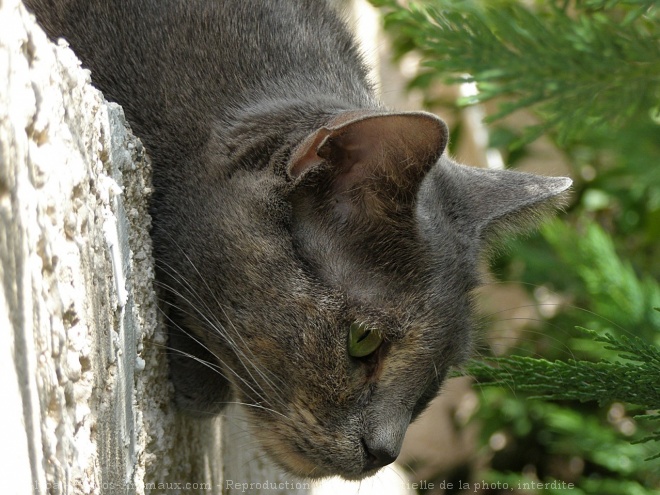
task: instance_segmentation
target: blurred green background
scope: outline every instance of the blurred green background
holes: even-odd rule
[[[395,60],[417,52],[423,61],[408,83],[411,90],[422,91],[428,108],[480,105],[485,109],[491,148],[499,150],[511,169],[534,154],[533,143],[541,136],[561,151],[575,181],[573,193],[564,213],[527,239],[511,241],[491,262],[497,281],[522,281],[539,307],[548,306],[505,356],[494,356],[492,346],[484,345],[466,371],[479,383],[479,405],[471,421],[479,423],[480,445],[468,472],[438,472],[436,480],[467,479],[511,483],[507,489],[491,487],[469,493],[549,493],[633,495],[660,494],[660,313],[660,240],[660,4],[656,1],[480,1],[434,0],[422,1],[370,0],[383,14],[385,29],[393,43]],[[476,83],[478,93],[439,102],[437,85]],[[549,483],[556,481],[573,482],[573,488],[517,488],[520,480]],[[524,125],[511,124],[519,113],[525,113]],[[451,131],[455,141],[461,130],[460,119]],[[456,482],[450,493],[462,493]]]

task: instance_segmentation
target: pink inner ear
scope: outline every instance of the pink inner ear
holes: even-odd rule
[[[363,112],[348,112],[337,116],[325,127],[320,128],[305,139],[293,153],[288,170],[290,177],[297,178],[312,168],[326,161],[339,171],[334,191],[346,191],[371,176],[386,176],[401,182],[403,187],[414,177],[421,176],[435,163],[442,153],[447,142],[447,130],[443,121],[431,114],[420,112],[413,112],[397,114]]]
[[[324,127],[319,129],[304,140],[295,150],[290,160],[290,164],[288,168],[288,173],[291,178],[297,178],[309,169],[321,164],[324,159],[318,155],[318,150],[331,133],[330,129]]]
[[[332,188],[335,193],[345,192],[363,182],[371,176],[375,175],[379,166],[379,157],[383,158],[385,154],[384,150],[386,145],[383,141],[383,136],[377,136],[378,127],[370,125],[370,121],[363,121],[360,126],[354,125],[336,130],[321,144],[318,150],[318,155],[324,159],[328,160],[336,171],[336,174]]]
[[[337,136],[347,125],[375,115],[379,115],[370,110],[357,110],[344,112],[331,119],[326,126],[320,128],[303,140],[299,146],[294,151],[291,157],[288,169],[288,173],[291,178],[295,179],[299,177],[308,170],[318,165],[323,161],[329,159],[318,152],[330,135]]]

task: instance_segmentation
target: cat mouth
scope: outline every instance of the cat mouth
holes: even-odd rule
[[[291,473],[304,479],[315,480],[336,476],[338,476],[348,481],[359,481],[374,475],[384,466],[378,466],[374,467],[367,459],[358,471],[348,470],[342,467],[323,465],[312,462],[306,459],[304,455],[298,456],[280,456],[276,461],[282,468]]]
[[[379,470],[395,461],[398,454],[394,455],[384,452],[371,452],[364,439],[360,441],[361,456],[344,456],[340,449],[329,446],[325,448],[314,445],[310,445],[303,447],[289,440],[282,441],[270,438],[262,440],[262,446],[272,459],[284,470],[295,476],[311,480],[337,476],[349,481],[358,481],[375,475]]]

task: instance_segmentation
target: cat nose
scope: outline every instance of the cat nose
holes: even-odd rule
[[[394,452],[386,447],[372,446],[369,445],[366,440],[363,439],[367,455],[367,461],[364,470],[367,471],[383,467],[395,461],[399,453],[398,449]]]
[[[365,472],[383,467],[395,461],[399,454],[401,449],[405,433],[410,422],[411,412],[405,408],[386,407],[383,405],[372,410],[366,425],[366,431],[363,432],[362,441],[367,457],[364,468]]]

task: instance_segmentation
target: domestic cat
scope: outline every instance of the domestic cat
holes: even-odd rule
[[[51,38],[64,37],[92,74],[92,81],[108,98],[121,104],[136,135],[140,137],[153,161],[152,236],[161,295],[168,320],[171,372],[179,408],[198,415],[218,414],[229,400],[243,403],[262,447],[285,471],[312,479],[337,474],[352,480],[371,475],[397,457],[405,431],[438,392],[449,369],[467,359],[471,344],[471,292],[479,283],[479,261],[498,235],[531,225],[567,191],[571,180],[472,168],[454,163],[445,152],[449,134],[443,120],[424,112],[397,113],[384,108],[374,96],[365,65],[346,27],[332,8],[320,0],[26,0]]]

